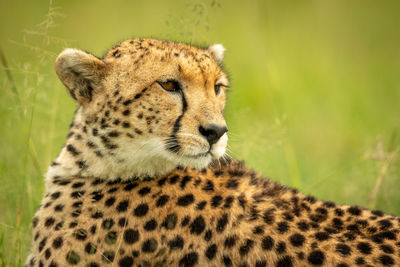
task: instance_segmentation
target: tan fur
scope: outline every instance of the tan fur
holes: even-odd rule
[[[61,54],[56,65],[58,75],[69,91],[78,89],[78,96],[72,91],[79,105],[65,147],[49,169],[47,176],[47,192],[33,219],[33,241],[30,254],[26,262],[28,266],[225,266],[400,266],[400,218],[361,208],[320,201],[261,177],[237,161],[219,159],[224,152],[227,140],[225,134],[211,148],[211,155],[193,157],[210,147],[198,127],[208,123],[225,124],[222,114],[225,101],[225,90],[217,95],[214,85],[220,83],[227,85],[226,77],[219,66],[223,50],[218,46],[205,50],[181,44],[150,39],[127,40],[111,50],[100,60],[82,51],[68,50]],[[180,82],[186,102],[186,108],[181,94],[162,89],[157,81],[174,80]],[[180,148],[172,151],[168,147],[177,119],[180,123],[176,135]]]

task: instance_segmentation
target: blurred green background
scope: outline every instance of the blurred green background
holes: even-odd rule
[[[400,2],[367,0],[270,1],[176,0],[131,1],[115,0],[85,1],[69,0],[49,1],[0,0],[0,42],[2,61],[0,73],[0,148],[0,265],[19,266],[25,261],[31,239],[30,222],[44,192],[44,173],[63,145],[75,106],[56,76],[54,69],[54,60],[64,47],[77,47],[100,56],[115,43],[133,37],[153,37],[171,39],[202,45],[221,43],[227,48],[225,67],[231,75],[232,89],[229,96],[226,116],[230,130],[229,155],[244,160],[249,165],[268,177],[322,199],[377,209],[400,216],[400,26]]]

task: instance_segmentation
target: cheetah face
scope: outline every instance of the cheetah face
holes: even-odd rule
[[[227,145],[227,128],[223,115],[225,104],[225,97],[228,80],[220,66],[223,56],[224,48],[220,45],[214,45],[207,49],[202,49],[183,44],[150,39],[127,40],[111,50],[101,59],[79,50],[67,49],[57,58],[56,69],[61,80],[79,105],[74,121],[74,125],[86,130],[87,141],[94,144],[92,154],[102,154],[101,161],[107,160],[107,166],[111,167],[112,176],[153,175],[161,174],[178,166],[200,168],[206,167],[210,162],[223,156]]]

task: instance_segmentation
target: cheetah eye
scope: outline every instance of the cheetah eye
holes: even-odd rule
[[[215,94],[218,95],[219,95],[220,92],[222,87],[224,87],[224,85],[222,84],[215,84],[214,88],[215,90]]]
[[[170,81],[162,82],[158,81],[157,83],[165,90],[171,92],[176,92],[181,90],[180,86],[178,82],[173,80],[168,80]]]

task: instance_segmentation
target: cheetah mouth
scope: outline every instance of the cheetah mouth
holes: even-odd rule
[[[198,159],[206,157],[210,155],[211,157],[212,155],[212,154],[210,150],[208,151],[203,153],[199,153],[194,155],[184,155],[184,156],[189,158]]]

